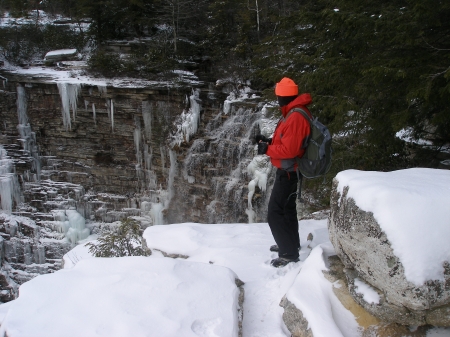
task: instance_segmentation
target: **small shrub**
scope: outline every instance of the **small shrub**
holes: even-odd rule
[[[78,31],[65,27],[60,27],[49,25],[39,26],[29,24],[20,26],[8,26],[0,27],[0,53],[10,62],[14,64],[29,63],[35,60],[42,60],[46,53],[52,50],[70,48],[74,48],[81,50],[84,46],[86,42],[84,34]]]
[[[89,248],[89,252],[96,257],[112,257],[135,256],[147,256],[151,255],[151,250],[147,247],[143,238],[142,237],[141,229],[137,221],[128,218],[121,221],[121,226],[103,229],[97,244],[91,243],[85,245]]]
[[[92,54],[88,61],[88,65],[90,70],[107,76],[115,76],[121,73],[124,66],[123,65],[119,56],[115,54],[106,53],[102,51],[99,51]]]

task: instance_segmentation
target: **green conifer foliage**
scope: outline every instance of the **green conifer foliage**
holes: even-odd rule
[[[148,249],[142,236],[141,229],[138,222],[130,218],[128,218],[121,221],[121,225],[117,227],[108,227],[105,229],[97,240],[98,244],[91,243],[85,244],[89,248],[89,252],[96,257],[111,257],[134,256],[147,256],[151,255],[151,250]]]

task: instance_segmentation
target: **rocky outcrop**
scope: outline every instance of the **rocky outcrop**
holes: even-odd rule
[[[314,336],[311,329],[309,327],[309,323],[304,317],[302,311],[300,310],[292,303],[284,296],[279,305],[284,308],[283,316],[283,320],[285,324],[290,332],[292,337],[312,337]]]
[[[338,181],[334,179],[331,200],[331,211],[329,221],[329,231],[330,239],[338,255],[346,267],[345,271],[351,293],[356,301],[369,312],[383,321],[418,326],[429,324],[440,326],[449,326],[450,282],[450,267],[448,263],[443,265],[445,281],[428,281],[420,286],[414,284],[407,280],[404,273],[404,268],[399,258],[395,255],[388,238],[379,225],[371,212],[365,212],[358,207],[353,199],[347,197],[348,189],[344,187],[342,196],[337,190]],[[355,279],[359,279],[371,286],[379,295],[379,302],[367,303],[360,294],[355,291]]]
[[[427,336],[427,331],[432,328],[430,325],[418,327],[414,326],[412,327],[390,322],[390,320],[381,320],[373,315],[360,304],[359,301],[355,301],[354,294],[351,293],[346,274],[347,270],[337,255],[329,256],[327,265],[329,269],[323,272],[325,277],[333,286],[333,293],[339,300],[344,307],[353,314],[359,326],[359,333],[361,337],[401,337],[405,336],[418,337],[423,337]],[[283,320],[291,334],[292,337],[313,337],[314,333],[311,329],[308,321],[304,316],[301,310],[299,309],[284,296],[280,304],[284,308]]]

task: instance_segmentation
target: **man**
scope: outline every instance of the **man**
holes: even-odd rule
[[[275,267],[282,267],[290,263],[299,261],[300,240],[298,230],[298,223],[296,205],[297,185],[302,176],[297,170],[296,157],[302,157],[305,151],[310,132],[310,124],[301,113],[291,111],[295,108],[301,108],[311,116],[306,106],[312,102],[310,94],[304,94],[298,95],[298,87],[293,80],[285,77],[275,86],[275,92],[283,116],[280,120],[273,134],[273,138],[269,139],[262,135],[257,135],[256,140],[258,144],[258,154],[265,154],[270,157],[272,165],[278,168],[268,207],[268,222],[275,241],[277,245],[271,247],[271,251],[278,251],[278,258],[272,260],[271,265]]]

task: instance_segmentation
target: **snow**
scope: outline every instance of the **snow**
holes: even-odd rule
[[[355,292],[362,295],[365,302],[370,303],[379,304],[380,298],[379,294],[369,285],[363,281],[358,278],[355,278],[354,282],[355,288]]]
[[[51,51],[47,53],[46,54],[44,58],[50,58],[56,56],[68,55],[72,55],[76,53],[78,51],[75,49],[60,49],[62,50],[57,50]]]
[[[292,264],[282,269],[277,269],[270,266],[270,260],[278,256],[277,254],[269,251],[269,247],[275,243],[273,239],[268,225],[264,223],[254,224],[212,224],[206,225],[189,223],[166,226],[155,226],[147,228],[144,234],[148,247],[172,254],[180,254],[189,256],[188,260],[203,263],[211,263],[229,268],[235,272],[244,285],[245,296],[243,320],[243,336],[268,336],[272,337],[285,336],[289,333],[282,320],[283,309],[279,305],[282,298],[292,284],[301,267],[301,263]],[[303,239],[312,231],[315,239],[328,241],[326,225],[326,220],[310,220],[301,222],[300,234]],[[305,246],[300,253],[301,261],[305,260],[310,250]],[[319,242],[313,241],[310,245],[313,247]]]
[[[173,88],[177,88],[187,84],[190,85],[196,86],[203,83],[197,79],[179,77],[178,79],[165,81],[154,81],[136,78],[123,77],[119,78],[95,78],[85,75],[85,69],[83,69],[84,62],[77,62],[79,65],[78,69],[62,70],[55,68],[50,68],[39,66],[34,66],[27,68],[20,68],[6,65],[2,68],[9,73],[22,75],[28,78],[40,79],[48,83],[65,83],[87,85],[102,87],[131,88],[167,87]],[[70,62],[65,62],[63,63],[67,64]]]
[[[403,264],[407,280],[419,286],[430,280],[444,280],[444,272],[443,263],[450,260],[450,246],[447,241],[450,236],[450,170],[444,170],[421,168],[413,168],[390,172],[367,172],[355,170],[348,170],[339,173],[336,177],[339,183],[338,190],[342,195],[344,187],[349,188],[347,197],[354,199],[357,206],[367,212],[371,212],[383,231],[385,232],[395,254]]]
[[[327,281],[321,270],[327,270],[325,265],[324,256],[334,254],[333,246],[328,242],[315,247],[308,258],[303,265],[301,270],[293,285],[289,290],[286,296],[288,300],[301,310],[309,325],[315,337],[327,337],[331,336],[336,337],[355,337],[359,336],[358,325],[353,314],[346,309],[333,293],[333,285]]]
[[[7,332],[9,337],[32,336],[75,336],[105,336],[109,337],[136,336],[204,336],[231,337],[238,336],[238,299],[239,291],[235,284],[235,274],[230,270],[223,267],[180,260],[138,257],[124,257],[122,258],[98,258],[79,261],[73,268],[37,277],[21,286],[19,299],[8,305],[8,312],[1,325],[0,334]],[[59,318],[49,321],[50,317]]]
[[[64,269],[51,274],[39,276],[21,286],[18,300],[0,305],[0,334],[6,330],[9,337],[31,336],[90,336],[95,331],[96,336],[201,336],[206,337],[237,336],[238,302],[238,290],[234,283],[236,277],[242,281],[245,294],[242,328],[243,337],[286,337],[291,335],[282,321],[283,308],[278,305],[284,296],[301,309],[308,320],[314,336],[353,337],[359,336],[355,317],[342,305],[333,293],[333,284],[326,280],[322,271],[327,269],[325,259],[335,253],[328,237],[327,220],[301,220],[299,232],[303,242],[299,262],[278,269],[270,266],[270,260],[278,255],[268,250],[274,242],[267,223],[247,224],[204,224],[188,223],[147,227],[144,236],[153,253],[150,257],[93,258],[84,243],[88,241],[95,242],[96,236],[91,236],[64,256]],[[427,336],[448,336],[450,330],[442,328],[430,329]],[[170,254],[184,254],[188,259],[164,257],[160,251]],[[309,233],[313,233],[313,240],[307,244],[305,240]],[[11,216],[2,215],[7,222]]]

